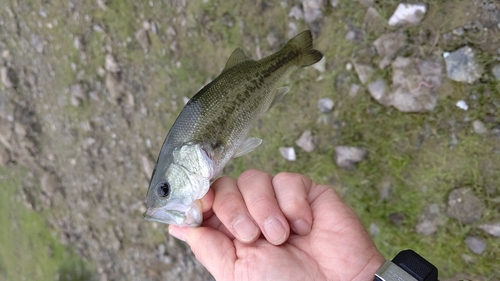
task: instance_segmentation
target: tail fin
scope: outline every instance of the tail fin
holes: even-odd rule
[[[311,31],[307,30],[302,32],[293,38],[289,40],[283,48],[283,49],[288,48],[292,48],[300,53],[299,58],[300,61],[299,64],[300,67],[304,67],[309,66],[317,62],[322,59],[323,55],[320,51],[313,49],[313,43]]]

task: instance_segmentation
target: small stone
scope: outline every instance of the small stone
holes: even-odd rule
[[[431,235],[437,231],[437,226],[433,221],[429,220],[423,220],[416,225],[416,232],[425,236],[427,236]]]
[[[469,249],[474,253],[478,255],[482,254],[486,248],[486,243],[482,241],[482,240],[474,236],[467,236],[465,240],[465,242]]]
[[[387,86],[385,80],[381,78],[377,78],[374,82],[368,84],[367,87],[369,92],[372,97],[380,103],[385,105],[388,106],[391,104],[387,102],[384,99],[387,93]]]
[[[484,123],[479,120],[474,120],[476,121],[473,121],[472,125],[475,133],[480,134],[478,135],[483,135],[487,133],[487,129],[484,124]]]
[[[383,69],[390,65],[392,61],[395,57],[398,52],[406,45],[407,36],[403,33],[399,32],[391,33],[384,34],[377,38],[373,43],[378,53],[382,58],[381,62],[379,64],[380,69]]]
[[[294,18],[296,20],[300,20],[304,18],[304,14],[301,8],[297,6],[293,6],[290,11],[289,16],[290,17]]]
[[[16,74],[12,68],[4,66],[3,65],[0,69],[0,80],[5,87],[6,88],[13,88],[15,85],[17,78]]]
[[[135,37],[146,54],[149,51],[150,45],[151,44],[148,31],[147,29],[142,28],[135,33]]]
[[[364,29],[368,32],[372,32],[378,34],[382,33],[385,29],[385,24],[384,20],[380,15],[375,8],[371,7],[369,7],[366,12],[364,19],[363,24]]]
[[[419,24],[421,22],[425,15],[427,7],[425,3],[412,4],[406,3],[400,3],[391,17],[387,23],[391,26],[397,26],[406,24],[415,25]]]
[[[273,48],[277,46],[280,41],[278,33],[276,30],[277,29],[271,29],[266,38],[268,42],[270,47]]]
[[[497,64],[492,67],[492,74],[497,81],[500,81],[500,64]]]
[[[325,72],[326,66],[326,56],[323,56],[321,60],[316,63],[315,63],[313,67],[318,71],[322,73]]]
[[[70,101],[72,105],[76,107],[80,105],[82,101],[86,100],[87,98],[86,94],[85,94],[82,86],[80,83],[76,83],[78,84],[71,85],[69,89],[70,95]]]
[[[351,24],[348,24],[347,27],[347,31],[345,39],[348,41],[355,43],[356,42],[362,42],[364,38],[365,33],[364,30]]]
[[[349,170],[355,169],[355,164],[359,162],[365,158],[367,154],[367,152],[364,148],[345,146],[336,146],[335,149],[335,156],[334,158],[337,165],[342,168]]]
[[[416,232],[423,235],[427,236],[431,235],[437,231],[439,225],[441,225],[444,223],[441,215],[441,211],[439,205],[434,203],[428,206],[425,211],[421,216],[417,225],[416,226]]]
[[[468,106],[467,103],[463,100],[459,100],[456,104],[456,106],[466,111],[468,110]]]
[[[458,36],[461,36],[465,34],[465,31],[463,27],[460,27],[455,29],[451,32],[454,34]]]
[[[292,147],[280,147],[279,150],[282,157],[289,161],[295,161],[296,159],[295,149]]]
[[[306,132],[305,130],[297,141],[296,139],[296,144],[300,147],[305,151],[307,152],[311,152],[315,149],[316,145],[316,139],[312,134],[310,130],[306,130]]]
[[[406,221],[406,216],[404,213],[400,212],[397,212],[389,214],[389,220],[396,226],[402,226]]]
[[[484,70],[482,66],[478,64],[475,60],[475,53],[473,49],[469,46],[465,46],[453,52],[442,54],[445,60],[448,78],[449,78],[455,81],[462,82],[473,83],[480,78]]]
[[[484,224],[479,225],[478,228],[493,236],[498,237],[500,238],[500,221],[498,222],[492,222]]]
[[[371,236],[374,237],[379,235],[380,233],[380,229],[377,224],[372,222],[369,227],[369,231]]]
[[[323,113],[328,113],[332,111],[334,106],[334,101],[329,98],[322,98],[318,100],[318,106],[319,110]]]
[[[109,72],[113,73],[117,73],[120,72],[120,68],[118,64],[113,55],[109,54],[108,53],[105,57],[105,69]]]
[[[353,62],[353,65],[358,77],[362,84],[365,84],[370,81],[375,71],[373,67],[371,65],[367,64]]]
[[[323,17],[323,13],[322,10],[324,9],[323,5],[324,5],[322,0],[302,0],[302,4],[304,13],[304,18],[306,22],[306,23],[310,24],[314,22]]]
[[[78,36],[74,36],[73,41],[73,45],[75,49],[80,50],[82,47],[82,43],[79,37]]]
[[[350,88],[349,92],[349,96],[354,97],[355,97],[361,88],[361,86],[357,84],[353,83]]]
[[[339,5],[339,1],[341,0],[331,0],[330,3],[332,7],[337,7]]]
[[[378,182],[377,186],[376,186],[379,192],[380,196],[380,200],[385,200],[389,199],[392,194],[393,190],[393,180],[390,176],[386,176],[379,184]]]
[[[467,224],[471,223],[480,219],[483,213],[485,206],[483,202],[477,197],[473,194],[473,190],[467,187],[463,187],[452,190],[449,195],[448,200],[447,212],[448,216],[457,219],[460,223]]]
[[[92,26],[93,30],[99,33],[104,33],[104,28],[97,24],[96,24]]]

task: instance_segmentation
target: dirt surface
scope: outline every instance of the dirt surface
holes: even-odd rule
[[[159,149],[168,130],[183,105],[183,97],[191,97],[199,88],[218,74],[232,50],[241,45],[252,58],[259,58],[279,49],[293,33],[310,27],[315,33],[319,49],[324,49],[327,56],[327,73],[322,75],[324,88],[342,93],[348,85],[342,82],[352,80],[341,71],[352,56],[372,60],[366,49],[352,47],[358,45],[368,46],[381,31],[367,31],[362,27],[366,7],[361,4],[340,2],[338,7],[323,3],[321,8],[323,16],[310,23],[288,16],[293,6],[303,8],[301,1],[252,1],[228,4],[205,1],[198,3],[183,1],[54,1],[33,1],[6,0],[0,9],[0,50],[2,54],[2,81],[0,88],[0,164],[8,169],[26,167],[28,172],[19,191],[26,205],[44,215],[59,239],[95,268],[94,277],[100,280],[213,280],[211,276],[195,259],[187,246],[168,235],[166,226],[142,220],[148,183]],[[500,4],[496,1],[437,1],[429,3],[429,11],[421,25],[406,29],[410,39],[401,54],[437,60],[439,51],[454,49],[465,44],[472,45],[481,52],[480,59],[487,71],[500,55]],[[488,89],[489,94],[496,103],[485,105],[480,115],[490,121],[489,129],[500,121],[498,87],[488,73],[474,86],[460,86],[448,81],[442,86],[441,99],[456,98],[455,86],[467,92]],[[320,74],[311,68],[291,77],[302,92],[324,91],[314,82]],[[296,96],[288,105],[278,106],[277,112],[286,111],[292,114],[300,107],[302,116],[312,116],[317,99],[306,101]],[[352,45],[334,44],[333,40],[343,41],[350,24],[357,26],[360,37]],[[387,19],[397,5],[396,1],[377,1],[376,7]],[[236,162],[225,171],[234,174],[248,167]],[[320,138],[319,145],[340,140],[333,135]],[[342,112],[337,120],[331,121],[330,130],[342,127]],[[491,197],[497,196],[500,183],[493,181]],[[485,162],[490,175],[500,164]],[[289,124],[289,129],[300,136],[299,124]],[[465,35],[457,36],[452,31],[458,28],[464,29]],[[328,181],[336,173],[320,175]],[[282,142],[289,141],[288,137],[275,136]],[[493,134],[487,142],[499,142]],[[296,98],[303,101],[291,107]],[[279,168],[291,167],[284,162]]]

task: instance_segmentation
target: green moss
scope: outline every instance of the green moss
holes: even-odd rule
[[[0,226],[0,245],[0,276],[7,280],[53,280],[58,275],[60,280],[93,280],[94,273],[92,269],[64,247],[51,232],[41,214],[37,213],[30,209],[26,208],[20,196],[21,179],[26,171],[11,170],[8,172],[0,167],[1,190],[0,197]]]

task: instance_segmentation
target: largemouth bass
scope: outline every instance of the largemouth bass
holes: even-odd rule
[[[144,215],[146,220],[181,226],[199,226],[203,218],[199,199],[207,193],[211,183],[231,159],[245,154],[256,148],[263,141],[257,138],[246,138],[250,130],[259,117],[284,96],[289,89],[286,87],[276,88],[280,81],[286,74],[297,68],[309,66],[319,61],[324,56],[318,51],[313,49],[311,31],[304,31],[287,42],[281,50],[276,53],[257,61],[249,59],[239,47],[231,54],[221,74],[203,88],[186,104],[167,135],[160,152],[151,179],[147,195],[147,210]]]

